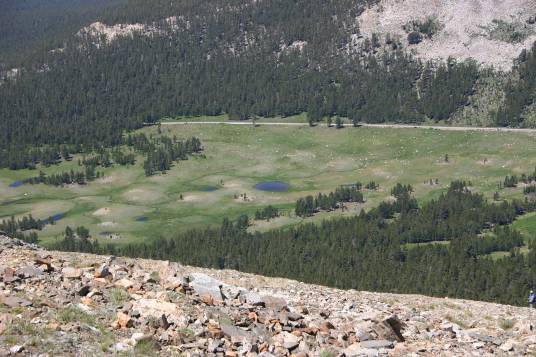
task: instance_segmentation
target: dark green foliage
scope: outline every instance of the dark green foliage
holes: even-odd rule
[[[188,156],[195,153],[199,153],[203,148],[199,139],[195,137],[182,141],[175,138],[170,138],[166,136],[160,136],[157,138],[147,138],[145,134],[138,134],[133,136],[128,135],[126,142],[137,150],[146,154],[146,158],[143,165],[146,176],[150,176],[157,172],[164,173],[171,168],[173,162],[181,160],[187,160]]]
[[[504,201],[499,205],[488,204],[481,194],[475,194],[467,190],[463,182],[458,181],[453,183],[446,194],[442,194],[437,200],[433,200],[425,204],[417,211],[414,203],[410,210],[399,209],[403,213],[399,218],[399,225],[402,229],[399,233],[400,242],[415,243],[450,240],[458,238],[465,234],[471,234],[475,235],[481,232],[482,228],[495,225],[502,225],[512,223],[517,214],[516,207],[517,203],[510,204]],[[406,190],[397,196],[397,202],[401,197],[408,201]]]
[[[407,195],[411,194],[414,191],[412,186],[408,184],[409,185],[403,185],[399,183],[397,183],[391,190],[391,195],[398,199],[399,198],[404,197],[402,196]]]
[[[422,35],[417,31],[413,31],[409,33],[407,39],[409,44],[412,45],[422,42]]]
[[[437,19],[429,18],[424,21],[414,20],[403,26],[404,30],[408,33],[408,42],[411,44],[416,44],[422,41],[423,34],[427,38],[431,38],[441,29],[441,25]]]
[[[342,119],[341,118],[337,116],[335,121],[336,125],[336,128],[339,129],[343,128],[344,127],[342,121]]]
[[[524,187],[523,191],[525,195],[534,194],[536,194],[536,185],[532,185]]]
[[[65,41],[81,28],[97,20],[100,15],[111,8],[125,1],[119,0],[94,0],[90,1],[80,0],[3,0],[1,4],[0,21],[0,71],[18,66],[30,58],[37,59],[42,59],[43,53],[51,49],[62,48]]]
[[[379,184],[374,181],[370,181],[365,185],[365,189],[372,190],[374,191],[379,189]]]
[[[28,216],[24,216],[20,219],[15,220],[13,216],[8,220],[2,220],[0,224],[0,231],[2,231],[9,235],[14,235],[18,231],[24,231],[33,229],[36,230],[41,230],[46,223],[46,222],[39,219],[34,219],[30,213]]]
[[[503,185],[505,187],[516,187],[518,183],[518,179],[516,175],[511,175],[513,176],[506,176],[504,180]]]
[[[13,216],[8,220],[2,220],[0,223],[0,232],[1,232],[11,237],[20,239],[26,242],[31,243],[38,243],[38,236],[35,230],[38,230],[42,230],[45,224],[50,222],[47,220],[34,219],[30,213],[28,216],[24,216],[20,219],[16,220]],[[31,233],[26,234],[23,232],[29,230],[34,230]]]
[[[312,215],[320,210],[328,211],[339,208],[341,203],[348,202],[355,202],[360,203],[365,202],[361,190],[361,183],[338,187],[335,191],[328,194],[324,194],[320,193],[315,197],[309,195],[308,197],[298,199],[296,203],[295,210],[296,215],[304,217]]]
[[[523,113],[526,108],[534,102],[536,87],[536,42],[532,47],[530,51],[523,50],[517,61],[518,63],[514,70],[515,75],[510,76],[512,78],[505,88],[505,99],[504,103],[499,109],[495,115],[495,121],[498,126],[524,126],[524,122]]]
[[[446,64],[442,64],[437,68],[432,70],[430,65],[425,66],[420,85],[421,96],[420,105],[422,113],[435,120],[446,120],[459,108],[463,106],[467,103],[467,98],[472,94],[474,84],[479,75],[477,63],[469,61],[458,63],[450,58]]]
[[[44,172],[40,171],[38,176],[24,180],[24,183],[34,184],[38,184],[42,183],[47,185],[62,186],[66,184],[76,184],[83,185],[94,180],[101,175],[95,171],[95,166],[89,165],[91,166],[86,166],[84,171],[77,171],[71,170],[68,172],[64,172],[56,174],[50,175],[45,175]]]
[[[90,237],[89,232],[86,228],[82,226],[78,227],[74,230],[68,225],[65,230],[64,237],[62,244],[67,251],[78,251],[95,252],[99,252],[100,248],[99,244],[97,240],[93,241],[89,239]],[[113,252],[113,249],[109,250]]]
[[[279,210],[275,207],[274,207],[270,205],[261,210],[257,210],[255,213],[254,219],[257,220],[269,220],[275,218],[279,216]]]

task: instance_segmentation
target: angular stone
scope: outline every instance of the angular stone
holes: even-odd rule
[[[404,338],[402,335],[402,329],[404,328],[404,324],[400,321],[396,315],[394,315],[376,324],[372,328],[379,338],[392,341],[404,342]]]
[[[500,349],[505,352],[508,352],[513,350],[514,349],[514,345],[513,341],[509,340],[507,341],[501,345],[500,345],[499,349]]]
[[[38,257],[38,256],[34,258],[34,263],[38,265],[45,265],[46,267],[46,271],[49,272],[54,271],[54,268],[53,268],[50,260],[48,258],[50,257]]]
[[[333,324],[331,322],[327,321],[323,321],[321,324],[319,329],[324,332],[328,332],[328,331],[333,329],[335,328]]]
[[[94,277],[97,278],[104,278],[110,275],[111,275],[109,268],[107,264],[102,264],[102,265],[98,267],[95,271]]]
[[[89,294],[90,290],[90,286],[86,285],[82,286],[81,289],[79,289],[78,294],[78,295],[83,296],[87,296]]]
[[[15,296],[10,296],[6,297],[0,297],[0,303],[12,308],[20,307],[24,307],[31,306],[32,302],[22,298]]]
[[[265,307],[273,309],[277,311],[279,311],[287,307],[287,302],[282,298],[268,295],[264,295],[263,298],[264,304],[265,302]]]
[[[164,284],[164,288],[168,290],[174,290],[182,286],[183,282],[183,279],[178,277],[168,277],[165,282]]]
[[[15,345],[10,348],[10,352],[13,354],[17,354],[22,352],[24,350],[24,346],[20,345]]]
[[[240,294],[240,301],[244,303],[247,303],[254,306],[264,306],[264,302],[262,296],[256,292],[250,291],[242,291]]]
[[[130,316],[122,312],[118,312],[116,320],[112,323],[112,327],[116,329],[119,328],[128,328],[133,326],[133,321]]]
[[[252,338],[252,334],[249,332],[232,325],[222,325],[221,329],[225,337],[232,339],[240,339],[244,338],[248,339],[248,340]]]
[[[221,290],[223,283],[205,274],[199,273],[194,273],[189,276],[191,280],[190,285],[195,292],[201,296],[206,295],[210,295],[214,300],[219,301],[223,301],[224,299]]]
[[[132,309],[140,314],[141,317],[152,317],[156,319],[161,319],[162,315],[165,315],[168,322],[172,322],[177,326],[182,327],[185,323],[181,319],[180,311],[175,303],[168,302],[155,299],[140,299],[132,302]]]
[[[344,351],[344,353],[345,357],[354,357],[361,356],[362,354],[362,348],[360,344],[358,343],[354,343],[346,348]]]
[[[244,289],[242,288],[224,284],[221,288],[221,292],[222,292],[224,298],[228,300],[233,300],[239,297],[239,296]]]
[[[69,279],[79,279],[81,276],[82,271],[79,269],[71,267],[64,267],[62,270],[63,277]]]
[[[134,282],[128,279],[124,278],[115,282],[114,285],[117,287],[121,287],[127,289],[131,288],[134,286]]]
[[[497,346],[498,346],[502,345],[504,341],[501,338],[492,336],[484,335],[480,333],[472,331],[469,331],[468,334],[471,338],[473,338],[482,342],[491,343]]]
[[[282,335],[283,341],[283,347],[289,350],[292,350],[298,346],[301,340],[301,338],[290,333],[284,331],[279,335]]]
[[[370,349],[378,349],[385,348],[389,349],[394,347],[394,345],[392,341],[384,340],[368,340],[370,341],[366,341],[360,342],[360,346],[363,348]]]
[[[303,318],[303,316],[299,314],[291,312],[288,312],[287,314],[287,318],[291,321],[297,321]]]
[[[210,353],[215,353],[216,351],[220,346],[222,342],[218,339],[214,339],[216,340],[212,340],[209,344],[207,350]]]
[[[241,302],[249,304],[255,306],[263,306],[272,309],[276,311],[280,311],[284,309],[287,305],[286,301],[281,298],[268,295],[262,295],[256,292],[250,291],[241,291],[239,297]]]
[[[127,352],[131,350],[132,348],[132,346],[126,343],[120,342],[119,342],[115,344],[110,348],[111,352],[116,352],[120,353],[123,352]]]
[[[15,269],[9,267],[4,269],[2,280],[6,283],[11,283],[20,280],[20,278],[14,273],[16,273]]]
[[[39,269],[36,268],[32,266],[26,266],[26,267],[19,269],[17,272],[18,275],[24,278],[30,278],[37,277],[43,275],[43,272]]]
[[[152,338],[152,336],[148,334],[146,334],[139,332],[137,332],[133,334],[130,339],[131,343],[135,346],[140,342],[145,341],[150,341]]]

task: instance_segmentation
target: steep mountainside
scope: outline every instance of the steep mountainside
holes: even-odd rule
[[[513,356],[532,354],[536,351],[536,337],[530,329],[534,312],[525,308],[463,300],[432,298],[416,295],[383,294],[332,289],[284,279],[270,278],[227,270],[212,270],[188,267],[165,261],[136,260],[106,256],[46,251],[0,235],[0,355],[39,356],[75,355],[79,356],[122,355],[155,356],[355,356]]]
[[[20,66],[20,62],[29,62],[32,58],[43,59],[43,52],[59,47],[80,28],[94,21],[105,11],[122,2],[122,0],[94,0],[90,1],[76,0],[4,0],[0,5],[0,56],[0,73],[11,68],[10,66]]]

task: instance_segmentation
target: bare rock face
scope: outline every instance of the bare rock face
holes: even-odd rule
[[[37,356],[151,355],[170,356],[347,356],[511,356],[530,355],[536,353],[536,336],[530,329],[532,311],[528,309],[480,302],[432,298],[414,295],[400,295],[338,290],[279,278],[267,278],[245,273],[187,267],[174,263],[59,252],[46,252],[36,247],[0,236],[0,355]]]
[[[500,1],[482,0],[449,0],[435,1],[413,0],[381,0],[361,14],[358,19],[363,36],[369,37],[374,33],[399,37],[407,45],[408,32],[415,28],[415,24],[430,22],[434,29],[433,33],[424,34],[421,43],[408,45],[407,49],[424,59],[446,59],[450,57],[462,60],[471,58],[484,65],[508,71],[512,68],[514,59],[518,56],[522,49],[529,49],[536,38],[536,29],[534,18],[536,11],[536,2],[529,0],[504,0]],[[509,38],[515,31],[521,36],[514,41]]]

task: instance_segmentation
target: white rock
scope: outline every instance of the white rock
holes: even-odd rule
[[[24,349],[24,347],[20,345],[15,345],[10,348],[10,352],[13,354],[21,353]]]

